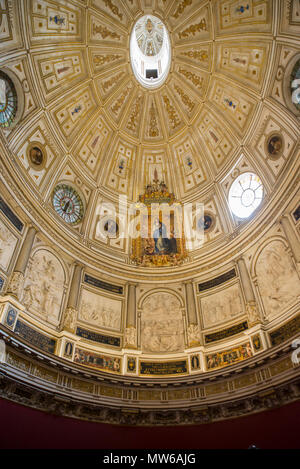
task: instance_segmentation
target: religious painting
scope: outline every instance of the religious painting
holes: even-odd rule
[[[127,364],[127,372],[133,373],[136,372],[136,358],[132,357],[128,357]]]
[[[11,307],[9,307],[7,311],[6,317],[5,320],[5,325],[11,329],[13,329],[18,314],[17,310]]]
[[[252,335],[251,339],[254,350],[256,352],[260,351],[263,348],[260,336],[260,334],[257,334],[253,336]]]
[[[250,342],[244,344],[225,351],[214,353],[206,356],[206,367],[208,371],[230,365],[246,359],[252,357],[253,355],[251,347]]]
[[[199,370],[200,368],[200,358],[198,354],[197,355],[193,355],[190,357],[191,367],[191,371]]]
[[[64,347],[64,351],[63,356],[66,358],[72,358],[74,346],[74,343],[70,341],[66,341]]]
[[[77,363],[94,368],[99,369],[110,372],[120,373],[121,367],[121,359],[118,357],[108,356],[100,354],[93,353],[77,348],[75,348],[74,362]]]
[[[139,231],[139,236],[132,240],[132,254],[131,259],[135,264],[147,267],[169,266],[181,264],[186,256],[185,241],[183,227],[183,218],[180,209],[180,204],[176,202],[174,194],[168,192],[166,184],[158,181],[157,171],[155,171],[154,182],[146,186],[145,193],[139,197],[139,202],[136,207],[136,214],[139,220],[137,227]]]

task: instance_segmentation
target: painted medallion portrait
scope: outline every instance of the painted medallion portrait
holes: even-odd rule
[[[281,136],[277,134],[276,135],[272,135],[269,139],[267,143],[267,151],[270,157],[274,159],[278,158],[282,155],[283,149],[283,140]]]

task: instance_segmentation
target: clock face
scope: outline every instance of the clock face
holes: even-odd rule
[[[77,192],[74,188],[65,184],[60,184],[55,187],[52,200],[55,211],[63,218],[65,222],[73,225],[78,224],[82,220],[83,216],[83,204],[81,198]]]

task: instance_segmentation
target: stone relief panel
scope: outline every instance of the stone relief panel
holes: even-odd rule
[[[101,295],[84,288],[82,290],[79,310],[78,319],[87,323],[95,327],[103,328],[107,329],[120,330],[121,325],[122,307],[122,301]]]
[[[4,49],[10,49],[17,46],[21,44],[21,39],[17,33],[19,26],[17,16],[14,11],[17,7],[16,3],[8,0],[1,0],[0,5],[0,9],[1,13],[0,18],[0,34],[1,50],[4,51]]]
[[[203,324],[205,328],[214,326],[223,322],[229,321],[244,313],[244,308],[240,288],[238,283],[222,289],[222,290],[200,298],[200,302],[203,320]]]
[[[93,111],[96,109],[96,100],[92,88],[86,87],[78,92],[69,94],[68,97],[63,97],[60,102],[52,111],[53,116],[57,124],[57,126],[60,130],[65,138],[68,145],[72,142],[74,137],[86,124]]]
[[[165,131],[169,137],[173,136],[178,132],[184,127],[185,122],[183,117],[181,111],[180,107],[176,105],[174,99],[168,91],[167,93],[167,88],[164,88],[164,90],[160,95],[160,103],[163,115],[163,122],[165,126]]]
[[[19,160],[27,174],[29,178],[36,186],[43,187],[45,180],[51,176],[55,160],[59,158],[60,152],[51,135],[51,132],[44,118],[40,118],[36,124],[31,126],[30,133],[20,147],[14,151],[17,155]],[[39,148],[42,154],[41,160],[36,164],[32,163],[31,152],[35,148]]]
[[[209,79],[209,75],[205,72],[199,70],[198,67],[194,67],[190,65],[176,64],[175,69],[180,79],[194,91],[196,96],[204,98],[207,90]],[[191,110],[190,113],[191,115]]]
[[[30,9],[28,12],[31,24],[30,23],[31,38],[33,42],[38,41],[49,41],[54,42],[61,41],[62,35],[67,40],[76,40],[81,42],[83,38],[83,25],[85,24],[84,17],[85,12],[84,9],[75,5],[70,2],[66,3],[66,2],[47,0],[33,0],[30,4]]]
[[[51,52],[47,51],[47,53],[34,55],[34,59],[36,63],[36,67],[40,75],[40,81],[46,100],[48,101],[73,86],[82,81],[87,77],[85,61],[83,52],[78,50],[70,52],[69,50]]]
[[[256,264],[256,271],[258,288],[261,296],[267,317],[270,319],[282,313],[285,309],[300,301],[300,281],[299,276],[293,263],[292,259],[283,243],[275,239],[265,247],[259,255]]]
[[[211,35],[211,21],[210,8],[206,6],[202,8],[187,21],[176,28],[174,33],[175,39],[175,43],[182,43],[199,42],[204,41],[210,39]],[[172,17],[173,16],[169,17],[169,21],[172,21]],[[179,17],[179,10],[177,9]],[[191,3],[189,2],[182,2],[185,3]]]
[[[281,22],[280,29],[282,33],[292,34],[299,35],[300,17],[300,0],[281,0],[280,3],[281,10],[280,15]]]
[[[112,77],[111,74],[113,69],[122,64],[126,64],[126,60],[127,56],[126,51],[121,49],[116,51],[106,47],[93,47],[89,49],[89,54],[90,64],[94,75],[95,74],[102,74],[108,72],[108,77]],[[102,86],[104,94],[108,92],[110,87],[107,84]]]
[[[215,79],[212,84],[209,97],[216,107],[231,124],[236,130],[240,136],[244,135],[251,119],[255,108],[255,102],[253,98],[237,87],[233,88],[231,84]]]
[[[272,13],[272,2],[265,0],[250,0],[246,2],[240,2],[240,0],[222,0],[214,3],[215,8],[217,15],[217,34],[221,34],[238,33],[236,32],[244,33],[253,31],[257,32],[258,30],[262,32],[271,31]]]
[[[130,23],[130,19],[127,8],[124,7],[121,2],[114,0],[105,0],[107,1],[99,0],[92,0],[92,4],[99,12],[103,13],[103,16],[109,16],[111,21],[121,23],[125,27],[129,27]]]
[[[7,271],[16,246],[18,240],[16,236],[14,236],[0,218],[0,267],[5,271]]]
[[[272,115],[269,110],[264,110],[263,114],[260,120],[257,132],[254,138],[251,138],[251,144],[254,150],[265,163],[268,168],[268,174],[273,174],[273,179],[277,178],[281,172],[286,162],[292,154],[298,137],[272,113]]]
[[[261,41],[258,43],[256,42],[246,46],[241,44],[227,45],[218,44],[216,71],[221,72],[226,75],[235,80],[239,80],[243,84],[249,85],[256,89],[261,89],[266,66],[269,55],[270,43],[265,43]]]
[[[119,138],[110,146],[111,156],[110,161],[107,165],[106,169],[101,178],[101,182],[108,188],[114,192],[116,191],[122,194],[126,194],[132,199],[133,184],[133,180],[130,176],[132,173],[132,167],[136,158],[137,149],[135,145],[129,143]]]
[[[103,160],[106,148],[109,140],[110,134],[110,130],[108,126],[104,121],[103,117],[98,117],[100,118],[94,120],[93,126],[88,128],[84,133],[83,137],[80,142],[76,147],[76,156],[78,155],[85,169],[88,169],[91,175],[96,179],[100,164],[103,164]]]
[[[174,48],[174,54],[177,60],[184,63],[193,65],[197,67],[197,69],[203,69],[209,71],[211,70],[212,54],[212,44],[199,44],[194,44],[191,46],[182,47],[178,50]]]
[[[105,41],[105,45],[120,48],[118,47],[125,48],[127,45],[127,35],[124,31],[124,28],[115,28],[110,22],[106,22],[105,16],[97,16],[93,14],[90,14],[88,19],[89,29],[88,33],[90,42],[95,44],[99,44],[103,47],[103,41]]]
[[[154,293],[147,297],[143,303],[141,315],[141,347],[144,352],[177,352],[184,350],[184,335],[182,313],[179,299],[174,294],[163,292]]]
[[[211,151],[207,151],[208,157],[213,158],[213,160],[217,169],[227,162],[232,155],[237,145],[236,139],[225,126],[223,122],[214,114],[208,109],[204,108],[197,120],[197,126],[206,144],[204,147],[204,151],[206,148]]]
[[[154,94],[147,97],[147,104],[146,108],[148,111],[145,116],[144,133],[143,137],[145,141],[149,141],[153,142],[162,140],[163,136],[164,136],[163,131],[163,127],[161,123],[161,119],[160,115],[158,111],[158,103],[156,99]]]
[[[40,249],[33,254],[30,260],[25,274],[25,278],[21,300],[29,312],[55,326],[59,325],[60,316],[63,304],[65,279],[65,273],[62,265],[59,259],[51,252],[45,249]]]
[[[207,181],[207,177],[205,169],[199,156],[199,149],[198,149],[195,141],[191,135],[187,134],[185,137],[173,144],[171,150],[174,155],[178,172],[180,176],[178,183],[180,184],[181,195],[184,195],[185,193],[198,187],[202,184]]]

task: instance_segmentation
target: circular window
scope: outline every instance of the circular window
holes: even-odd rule
[[[15,87],[11,79],[4,73],[0,70],[0,127],[9,127],[12,123],[16,115],[17,111],[17,95]]]
[[[290,77],[290,84],[292,97],[292,101],[299,112],[300,110],[300,60],[299,58],[294,66]]]
[[[131,65],[136,78],[145,88],[156,88],[162,84],[165,80],[169,71],[171,60],[171,53],[169,36],[166,28],[160,19],[151,15],[145,15],[137,21],[131,33],[130,46]]]
[[[83,203],[81,198],[77,192],[74,188],[66,184],[60,184],[55,187],[53,193],[52,202],[55,210],[62,219],[66,222],[73,225],[78,224],[82,220],[83,216]]]
[[[252,173],[244,173],[237,177],[231,186],[229,193],[229,204],[233,214],[240,218],[248,218],[256,209],[260,204],[263,198],[264,192],[262,182],[256,174]]]

